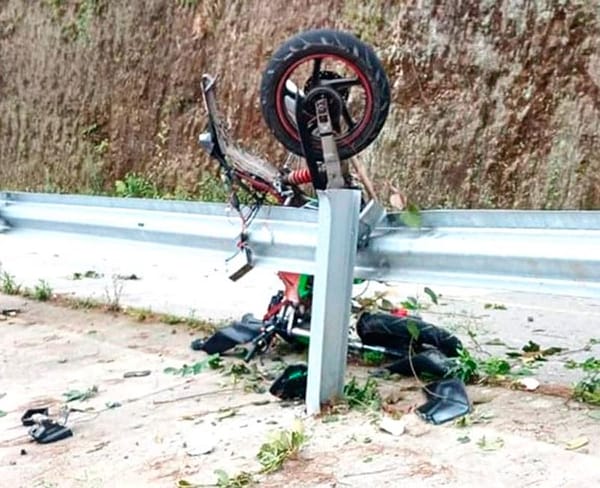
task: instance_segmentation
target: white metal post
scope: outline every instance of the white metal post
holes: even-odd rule
[[[359,190],[343,189],[331,189],[317,192],[319,201],[318,220],[318,234],[316,254],[316,271],[314,279],[308,367],[306,402],[307,413],[311,415],[319,413],[323,403],[342,396],[346,368],[353,274],[356,257],[359,215],[361,194]]]

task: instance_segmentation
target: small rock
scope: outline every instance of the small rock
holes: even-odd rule
[[[540,382],[536,379],[531,377],[527,377],[525,378],[521,378],[518,382],[518,384],[522,386],[528,391],[534,391],[540,386]]]
[[[21,449],[20,454],[21,456],[26,455],[27,455],[27,451],[25,449]]]
[[[186,452],[189,456],[196,456],[209,454],[213,452],[216,447],[216,442],[212,438],[197,439],[197,438],[192,440],[188,439],[184,444]]]
[[[527,319],[528,322],[532,322],[534,321],[534,317],[532,316],[528,316]]]
[[[394,436],[399,436],[405,433],[405,423],[401,420],[395,420],[391,418],[386,416],[381,421],[379,427],[382,431],[386,432]]]

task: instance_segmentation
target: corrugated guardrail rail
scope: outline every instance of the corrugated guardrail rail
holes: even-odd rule
[[[600,211],[435,210],[421,212],[421,227],[411,228],[403,225],[398,214],[392,214],[376,229],[368,246],[358,253],[356,276],[369,279],[517,290],[600,298]],[[6,221],[10,231],[22,228],[134,240],[198,248],[223,255],[232,253],[240,228],[239,217],[224,204],[88,196],[0,192],[0,217]],[[317,231],[317,212],[313,210],[277,207],[263,207],[250,228],[249,242],[256,258],[256,264],[289,271],[313,273]]]

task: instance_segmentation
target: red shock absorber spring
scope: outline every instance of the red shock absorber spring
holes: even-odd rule
[[[291,172],[286,176],[285,180],[288,184],[297,185],[309,183],[313,180],[312,179],[308,167],[303,169],[295,170]]]

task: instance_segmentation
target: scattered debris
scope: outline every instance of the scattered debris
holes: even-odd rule
[[[102,449],[110,444],[110,441],[104,441],[97,444],[91,449],[87,451],[86,450],[86,454],[90,454],[91,453],[96,452]]]
[[[126,378],[143,377],[148,376],[152,373],[151,372],[150,370],[143,370],[139,371],[129,371],[124,373],[123,377]]]
[[[120,274],[117,274],[116,277],[117,279],[122,280],[142,280],[140,279],[142,278],[135,274],[128,274],[124,275]]]
[[[537,379],[529,377],[527,378],[522,378],[517,381],[517,384],[523,387],[525,390],[530,391],[535,391],[540,386],[540,382]]]
[[[576,450],[587,445],[589,443],[589,439],[585,436],[581,436],[570,441],[566,444],[565,449],[570,450]]]
[[[79,272],[77,272],[73,273],[72,278],[74,280],[80,280],[84,278],[93,279],[98,279],[104,276],[104,275],[97,272],[93,270],[88,270],[83,273]]]
[[[477,444],[482,450],[487,451],[495,451],[501,449],[504,445],[504,441],[502,438],[498,437],[494,439],[489,439],[484,436],[478,440]]]
[[[63,394],[66,398],[66,402],[79,401],[85,401],[96,396],[98,393],[98,387],[94,385],[90,388],[84,391],[78,390],[71,390]]]
[[[186,450],[186,453],[190,456],[197,456],[209,454],[215,450],[216,446],[216,441],[212,438],[200,437],[196,435],[193,439],[189,439],[185,441],[183,446]]]
[[[26,411],[23,415],[21,419],[23,426],[31,427],[28,434],[37,442],[44,444],[55,442],[73,436],[72,430],[66,427],[69,411],[70,410],[65,408],[61,411],[62,419],[58,421],[50,417],[48,408],[34,408]]]
[[[472,415],[466,415],[456,420],[454,425],[458,428],[464,428],[469,427],[473,425],[480,424],[488,424],[494,418],[494,414],[491,412],[477,412]]]
[[[447,379],[428,384],[422,387],[427,399],[426,403],[416,409],[416,413],[425,421],[438,425],[466,415],[471,412],[472,408],[466,393],[464,384],[460,380],[454,379]]]
[[[2,317],[7,318],[12,318],[17,316],[21,311],[18,309],[14,309],[10,308],[12,309],[4,309],[0,310],[0,320]]]
[[[308,367],[304,364],[294,364],[288,366],[275,381],[270,387],[269,392],[273,395],[283,400],[287,400],[304,399],[306,394]]]
[[[164,369],[164,373],[184,376],[193,375],[199,374],[207,369],[217,369],[222,368],[222,361],[218,353],[216,353],[209,356],[203,360],[190,365],[185,364],[180,368],[169,367]]]
[[[105,403],[105,407],[108,409],[111,409],[120,407],[123,405],[119,402],[115,401],[110,401]]]
[[[512,351],[508,352],[507,356],[514,358],[520,358],[523,363],[528,364],[538,361],[546,361],[548,356],[556,355],[563,352],[565,348],[555,347],[550,347],[543,350],[540,345],[533,341],[529,340],[521,349],[522,352]]]
[[[502,304],[491,303],[487,303],[485,304],[484,305],[484,309],[501,310],[507,310],[507,308],[506,306]]]
[[[388,433],[394,436],[399,436],[405,433],[406,428],[405,423],[401,420],[396,420],[390,417],[384,416],[379,425],[380,430]]]
[[[195,339],[190,345],[193,350],[201,350],[209,354],[222,353],[240,344],[248,343],[252,341],[261,334],[264,323],[250,314],[245,314],[240,321],[236,321],[227,326],[220,329],[207,339]]]
[[[225,408],[223,411],[218,414],[216,419],[217,421],[221,421],[227,418],[229,418],[233,417],[237,414],[237,410],[234,408]]]
[[[287,459],[297,455],[308,438],[305,434],[303,425],[298,419],[290,430],[283,430],[271,435],[271,439],[261,445],[257,457],[262,466],[261,473],[267,474],[279,470]]]

